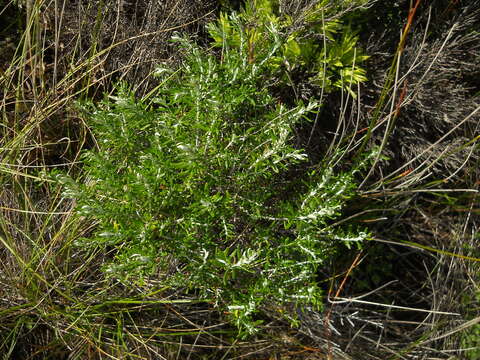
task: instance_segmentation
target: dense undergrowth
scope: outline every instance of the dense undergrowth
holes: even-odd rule
[[[0,355],[5,359],[88,359],[92,358],[199,359],[475,359],[479,352],[478,271],[478,198],[479,138],[480,6],[467,1],[312,1],[237,1],[105,2],[51,3],[27,0],[4,4],[0,74],[2,121],[0,147]]]

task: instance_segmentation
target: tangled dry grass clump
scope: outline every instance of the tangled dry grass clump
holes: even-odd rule
[[[398,88],[399,98],[402,97],[400,107],[396,126],[391,135],[392,149],[386,154],[394,159],[397,166],[412,160],[410,167],[428,163],[430,175],[449,174],[452,178],[460,176],[466,159],[476,161],[474,152],[470,151],[471,147],[461,145],[469,142],[479,132],[478,117],[475,112],[478,105],[478,81],[474,80],[479,71],[478,62],[480,48],[477,29],[479,25],[479,10],[476,4],[466,4],[441,11],[434,7],[424,10],[419,16],[417,27],[410,37],[403,51],[399,72]],[[385,52],[387,45],[371,40],[370,50],[373,54]],[[372,70],[381,76],[381,66]],[[381,61],[382,57],[371,56]]]
[[[370,251],[371,260],[366,259],[365,271],[377,261],[388,269],[388,262],[395,262],[391,277],[385,277],[382,284],[394,282],[376,293],[377,302],[386,306],[381,316],[357,315],[366,311],[369,305],[365,303],[347,303],[360,319],[364,320],[365,331],[377,327],[376,336],[362,334],[360,330],[351,333],[351,339],[356,338],[358,348],[362,348],[362,340],[381,350],[382,339],[398,357],[417,356],[421,358],[452,356],[452,348],[465,349],[454,356],[468,359],[471,351],[458,334],[467,318],[479,315],[475,311],[475,297],[470,296],[478,290],[478,265],[465,257],[477,255],[478,225],[478,178],[479,90],[480,84],[471,77],[479,72],[480,40],[478,32],[480,9],[478,4],[459,2],[438,2],[419,8],[414,31],[409,35],[395,68],[394,96],[389,99],[378,122],[380,131],[373,135],[371,141],[385,145],[384,153],[390,160],[380,160],[381,165],[372,174],[370,180],[364,181],[365,197],[374,200],[375,206],[384,201],[383,217],[375,231],[383,260]],[[396,36],[398,29],[380,20],[380,26],[366,36],[372,66],[369,73],[374,86],[364,88],[366,105],[375,103],[380,96],[391,64],[391,42],[385,40]],[[395,306],[429,309],[431,313],[395,308]],[[412,338],[420,339],[409,350],[405,343]],[[380,2],[373,6],[372,13],[385,4]],[[392,4],[390,10],[400,10],[398,3]],[[394,254],[385,262],[384,253]],[[357,330],[363,327],[358,320]],[[387,142],[384,135],[390,131]],[[374,188],[368,190],[369,182]]]
[[[220,9],[240,8],[240,2],[207,0],[129,1],[94,0],[60,1],[25,0],[8,2],[0,12],[0,21],[9,24],[1,33],[0,78],[0,318],[0,355],[5,359],[101,359],[105,358],[182,359],[476,359],[480,354],[479,226],[480,54],[480,3],[471,1],[436,0],[431,2],[375,0],[348,9],[351,23],[359,28],[360,43],[370,58],[366,64],[369,81],[357,87],[355,99],[346,91],[326,94],[319,85],[312,85],[303,73],[290,79],[297,98],[320,98],[324,105],[315,120],[297,129],[297,141],[315,160],[343,152],[335,166],[341,169],[354,160],[361,148],[380,147],[382,152],[359,183],[358,195],[335,222],[368,228],[373,237],[359,250],[336,254],[317,274],[325,296],[323,310],[266,304],[260,317],[263,322],[260,333],[246,340],[236,337],[236,330],[214,304],[199,300],[194,289],[165,290],[155,277],[128,286],[107,276],[99,269],[115,255],[112,248],[80,249],[75,242],[91,235],[96,224],[74,215],[75,202],[64,198],[60,189],[41,174],[54,168],[82,177],[81,150],[95,148],[97,139],[91,134],[88,119],[77,109],[76,102],[111,95],[115,81],[128,81],[139,98],[149,94],[160,82],[151,75],[160,63],[180,67],[183,55],[170,40],[175,31],[184,33],[207,49],[210,43],[205,25],[217,18]],[[319,1],[311,0],[281,1],[280,10],[293,17],[292,31],[302,27],[302,16]],[[297,327],[291,327],[284,314],[295,314]],[[398,47],[402,30],[406,43]],[[283,87],[279,97],[289,93]]]
[[[167,61],[177,61],[175,47],[169,42],[174,31],[187,33],[200,39],[205,38],[205,25],[216,17],[217,5],[215,1],[198,1],[171,0],[162,2],[148,1],[118,1],[111,3],[96,1],[66,3],[63,9],[62,27],[59,33],[59,59],[69,59],[62,54],[78,53],[77,62],[91,62],[90,67],[95,68],[90,75],[93,81],[102,79],[103,90],[108,90],[113,82],[123,80],[133,83],[139,95],[144,94],[155,86],[151,74],[160,63]],[[61,64],[67,69],[69,63]],[[56,13],[50,12],[51,17]]]

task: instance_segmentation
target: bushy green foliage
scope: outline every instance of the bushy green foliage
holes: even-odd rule
[[[271,96],[264,84],[282,41],[273,27],[264,37],[263,53],[252,62],[243,47],[225,47],[220,59],[203,51],[186,39],[175,38],[187,55],[183,67],[175,71],[167,67],[157,69],[163,85],[147,99],[136,100],[126,85],[119,86],[118,93],[97,106],[89,105],[86,109],[91,115],[91,128],[97,141],[97,148],[86,152],[83,159],[87,178],[82,184],[60,173],[55,176],[65,187],[65,196],[77,199],[79,214],[97,221],[98,226],[94,234],[79,244],[110,247],[115,250],[115,258],[104,268],[110,275],[125,280],[157,275],[167,287],[187,288],[225,308],[239,328],[247,333],[255,331],[254,314],[267,303],[321,306],[321,292],[316,281],[317,269],[340,244],[358,243],[368,235],[361,231],[333,228],[329,225],[341,212],[342,207],[354,194],[354,174],[361,165],[336,175],[327,163],[312,165],[303,151],[294,146],[294,129],[298,124],[308,121],[307,115],[316,111],[319,104],[312,102],[288,108]],[[246,33],[239,31],[240,43]]]
[[[248,54],[248,62],[253,63],[265,58],[265,52],[271,51],[270,44],[272,31],[281,39],[281,46],[274,50],[274,54],[268,54],[268,62],[272,71],[285,83],[289,83],[291,79],[289,74],[299,70],[306,72],[310,76],[310,81],[323,87],[326,92],[342,89],[349,91],[351,95],[355,97],[354,89],[358,83],[366,81],[365,70],[358,65],[368,58],[356,47],[358,39],[351,27],[336,16],[344,7],[362,4],[367,1],[352,0],[341,2],[326,0],[317,2],[315,6],[305,11],[302,24],[295,23],[291,16],[280,13],[278,0],[255,0],[246,2],[244,9],[239,14],[233,13],[228,14],[222,13],[217,23],[210,24],[208,28],[210,34],[214,40],[214,46],[222,48],[240,48]]]

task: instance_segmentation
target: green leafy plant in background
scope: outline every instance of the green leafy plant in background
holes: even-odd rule
[[[325,0],[306,10],[302,17],[302,21],[295,23],[291,16],[281,12],[278,0],[257,0],[246,2],[245,6],[239,14],[233,13],[221,13],[217,23],[211,23],[208,28],[210,34],[214,41],[214,46],[221,48],[241,47],[248,55],[248,61],[252,63],[263,57],[265,51],[270,50],[270,41],[269,37],[273,29],[281,39],[281,44],[268,59],[272,73],[276,74],[284,84],[291,84],[291,74],[297,71],[302,71],[308,73],[311,82],[321,86],[327,93],[336,90],[347,90],[353,97],[357,96],[353,90],[358,84],[367,80],[365,72],[359,65],[368,58],[357,46],[358,38],[351,27],[332,15],[337,14],[345,7],[365,4],[366,1],[351,0],[338,3]]]
[[[476,321],[473,325],[462,332],[461,341],[462,348],[466,349],[465,354],[465,359],[478,359],[480,355],[480,325],[478,322],[478,306],[480,303],[480,292],[477,292],[476,297],[472,299],[470,296],[464,296],[463,302],[470,305],[470,311],[471,313],[467,315],[472,318],[470,321]]]
[[[157,74],[163,84],[144,99],[137,100],[125,84],[120,85],[116,96],[108,98],[97,106],[85,105],[98,147],[83,154],[86,177],[83,182],[77,182],[60,172],[53,175],[64,187],[64,196],[77,199],[77,213],[98,223],[95,233],[79,242],[79,246],[98,246],[114,249],[115,257],[103,269],[112,276],[127,281],[138,281],[155,275],[168,287],[193,291],[223,308],[244,335],[254,332],[259,322],[254,317],[264,305],[285,303],[321,307],[321,291],[316,281],[317,269],[342,244],[361,243],[369,234],[357,229],[343,229],[330,226],[331,221],[339,216],[346,201],[355,195],[355,173],[364,166],[369,157],[346,172],[335,174],[328,161],[312,165],[304,151],[294,146],[294,129],[319,108],[315,101],[287,108],[270,95],[263,82],[271,75],[271,65],[283,43],[276,27],[270,26],[268,34],[262,34],[264,43],[253,61],[244,46],[250,35],[237,24],[236,40],[240,46],[224,46],[220,58],[207,53],[186,39],[174,37],[186,55],[182,68],[176,71],[168,67],[159,68]]]

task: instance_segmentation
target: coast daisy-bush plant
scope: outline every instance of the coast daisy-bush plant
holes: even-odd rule
[[[110,96],[97,106],[85,105],[85,110],[91,114],[91,128],[97,143],[97,147],[84,153],[85,182],[77,182],[59,172],[54,176],[65,187],[64,196],[76,198],[78,215],[93,219],[98,225],[93,235],[80,241],[79,246],[100,246],[114,249],[114,257],[103,269],[112,276],[127,281],[140,281],[150,276],[158,276],[167,287],[188,289],[224,308],[241,331],[252,333],[256,328],[255,314],[268,302],[321,306],[321,292],[316,279],[318,267],[342,244],[358,243],[368,236],[364,231],[331,227],[331,221],[340,215],[343,204],[355,194],[354,173],[364,165],[360,162],[346,172],[335,174],[328,161],[314,165],[303,150],[295,146],[295,127],[308,121],[320,105],[314,101],[289,107],[276,100],[264,85],[272,75],[271,66],[285,42],[273,24],[264,36],[266,42],[254,61],[249,61],[249,53],[241,46],[224,48],[220,58],[208,53],[183,37],[174,38],[186,55],[184,63],[176,70],[164,66],[156,71],[163,84],[143,99],[136,99],[125,84],[119,86],[116,96]]]

